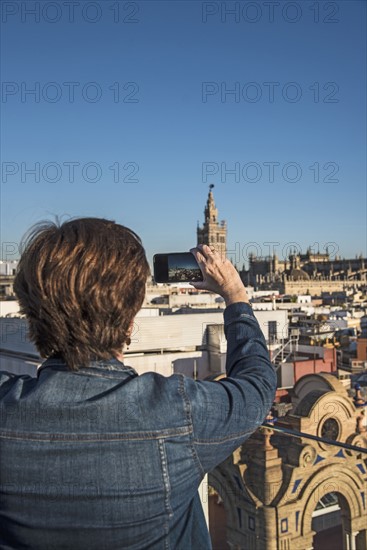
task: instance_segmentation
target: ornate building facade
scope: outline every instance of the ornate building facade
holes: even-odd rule
[[[197,244],[207,244],[215,246],[224,259],[226,257],[227,243],[227,225],[223,219],[220,223],[218,220],[218,210],[215,205],[213,193],[212,194],[213,183],[209,187],[208,197],[204,212],[204,222],[203,227],[200,227],[198,222],[197,233]]]
[[[367,285],[367,258],[360,257],[352,259],[345,259],[338,256],[332,258],[327,247],[325,253],[315,252],[309,247],[305,254],[301,254],[294,246],[286,259],[281,259],[275,254],[263,257],[258,257],[254,254],[249,254],[249,270],[242,268],[240,275],[243,282],[246,286],[253,286],[256,290],[269,289],[278,290],[283,294],[304,294],[319,295],[323,292],[340,292],[349,287],[359,287]],[[224,258],[227,253],[227,225],[225,221],[218,222],[218,211],[216,207],[212,190],[215,185],[211,184],[204,212],[204,223],[201,228],[198,221],[197,234],[197,244],[207,244],[214,245]]]
[[[340,548],[347,550],[367,550],[367,455],[301,437],[285,436],[267,428],[260,428],[238,449],[225,461],[209,474],[208,482],[222,498],[226,513],[227,523],[226,537],[229,547],[238,550],[310,550],[317,548],[314,513],[321,500],[330,495],[338,502],[341,516]],[[302,377],[294,387],[290,410],[276,425],[337,441],[345,442],[358,447],[367,447],[367,438],[364,400],[352,399],[340,381],[331,374],[313,374]],[[329,546],[327,550],[337,547]]]
[[[331,259],[328,252],[324,254],[314,253],[309,248],[305,255],[295,251],[291,251],[288,258],[281,261],[276,254],[265,257],[257,257],[251,253],[249,257],[249,269],[239,272],[244,284],[253,286],[257,289],[276,289],[285,294],[311,294],[316,295],[322,292],[332,292],[341,291],[348,287],[353,287],[367,284],[367,258],[343,259],[338,257]]]

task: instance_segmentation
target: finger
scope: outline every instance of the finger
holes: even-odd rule
[[[193,248],[189,250],[194,256],[198,263],[200,264],[200,263],[204,265],[205,263],[205,256],[203,256],[203,253],[197,248]]]
[[[193,254],[196,257],[199,252],[201,252],[201,251],[198,247],[194,247],[190,249],[189,252]]]
[[[218,252],[217,251],[213,245],[204,245],[203,251],[205,252],[207,258],[211,260],[217,260],[218,256]]]
[[[204,247],[204,251],[207,253],[212,254],[216,252],[216,247],[213,245],[203,245]]]
[[[196,258],[199,264],[200,264],[200,263],[204,265],[206,263],[206,259],[203,255],[202,253],[198,252],[196,256]]]
[[[191,249],[190,252],[194,253],[195,257],[197,258],[198,253],[205,261],[209,255],[208,252],[210,253],[210,250],[207,245],[200,244],[195,248]]]
[[[205,289],[204,284],[204,282],[190,282],[189,284],[193,286],[195,288],[199,290],[204,289]]]

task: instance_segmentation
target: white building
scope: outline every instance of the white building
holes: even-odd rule
[[[15,273],[16,268],[18,264],[18,260],[0,260],[0,275],[7,276],[14,275]]]
[[[223,311],[160,315],[150,313],[146,317],[147,310],[141,310],[135,320],[129,350],[125,352],[125,362],[139,373],[154,371],[166,376],[179,372],[191,377],[202,379],[214,373],[225,372],[226,348],[223,320]],[[0,369],[14,372],[35,375],[37,366],[43,361],[28,336],[26,319],[7,317],[0,319]],[[275,311],[254,311],[255,315],[269,345],[288,337],[288,317],[286,311],[277,310]]]

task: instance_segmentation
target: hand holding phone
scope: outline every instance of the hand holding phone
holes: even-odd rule
[[[181,253],[157,254],[153,256],[154,278],[157,283],[171,283],[188,282],[203,281],[203,277],[202,272],[194,256],[191,252],[185,252]]]
[[[207,245],[198,245],[198,247],[193,248],[189,251],[194,255],[203,274],[203,281],[190,283],[196,288],[211,291],[220,295],[224,298],[227,306],[236,302],[245,302],[249,303],[249,299],[246,290],[236,269],[233,265],[227,258],[223,259],[218,251]]]

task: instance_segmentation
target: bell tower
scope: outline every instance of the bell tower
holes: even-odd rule
[[[214,184],[210,184],[208,196],[204,212],[204,222],[203,227],[200,227],[198,221],[197,234],[197,244],[203,244],[214,245],[223,258],[227,257],[226,256],[227,225],[225,221],[218,222],[218,210],[215,205],[212,189],[214,188]]]

